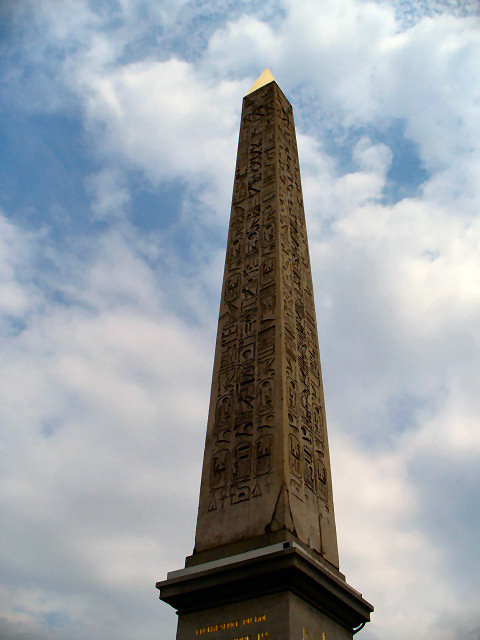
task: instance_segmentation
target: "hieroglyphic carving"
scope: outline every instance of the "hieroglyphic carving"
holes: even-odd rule
[[[290,469],[295,476],[301,477],[301,452],[300,443],[298,439],[294,434],[290,433],[289,436],[289,461]]]
[[[268,86],[245,98],[243,107],[220,313],[216,360],[217,379],[213,384],[212,414],[209,419],[210,440],[206,450],[206,481],[208,485],[203,510],[213,514],[230,509],[238,511],[254,501],[257,506],[269,492],[274,472],[288,474],[287,484],[298,500],[308,503],[312,495],[328,503],[328,466],[326,455],[325,423],[311,274],[292,109],[278,88]],[[276,460],[278,444],[284,442],[285,452]]]
[[[292,476],[302,480],[305,487],[326,502],[327,498],[326,468],[322,461],[325,429],[322,406],[323,402],[320,392],[320,371],[310,266],[294,128],[291,107],[279,92],[276,97],[275,107],[278,125],[277,138],[278,169],[281,273],[283,290],[282,298],[286,360],[286,394],[288,409],[289,439],[289,466]],[[292,481],[297,496],[300,496],[298,480]]]
[[[262,475],[270,472],[272,468],[272,459],[273,437],[270,433],[259,437],[256,442],[255,475]]]
[[[274,97],[271,91],[253,100],[249,97],[244,100],[226,260],[224,291],[219,320],[219,364],[218,385],[213,384],[217,397],[211,430],[217,447],[212,455],[210,469],[211,504],[215,503],[215,509],[237,504],[262,495],[261,477],[270,473],[273,467],[275,407],[274,398],[275,385],[280,383],[280,372],[275,368],[276,310],[277,291],[276,278],[277,262],[276,253],[277,211],[275,202],[277,169],[276,164]]]
[[[251,466],[251,455],[252,445],[248,441],[247,443],[242,443],[236,446],[233,452],[232,479],[235,482],[239,480],[244,480],[250,476]]]
[[[210,484],[212,489],[223,487],[227,483],[229,452],[227,449],[223,449],[214,453],[212,458],[211,473]]]

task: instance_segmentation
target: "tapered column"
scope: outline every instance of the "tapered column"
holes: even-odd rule
[[[244,97],[243,105],[212,384],[195,544],[195,553],[278,531],[288,531],[334,566],[339,567],[323,393],[310,264],[292,107],[273,80]]]
[[[176,608],[178,615],[177,640],[187,640],[204,635],[215,640],[349,640],[369,620],[373,607],[348,585],[339,570],[325,414],[309,255],[292,108],[269,72],[264,72],[243,102],[242,115],[218,327],[194,553],[186,559],[185,568],[170,572],[164,581],[157,583],[161,599]]]

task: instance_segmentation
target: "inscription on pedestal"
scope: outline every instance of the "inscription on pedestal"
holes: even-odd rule
[[[231,620],[199,627],[195,631],[195,636],[202,636],[227,630],[233,629],[237,630],[248,626],[254,624],[265,622],[267,621],[267,614],[263,614],[239,619]],[[253,635],[243,635],[232,639],[235,640],[243,640],[252,638],[258,638],[258,640],[263,640],[270,639],[270,635],[268,631],[262,631]]]

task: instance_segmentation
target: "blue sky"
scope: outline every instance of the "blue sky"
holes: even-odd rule
[[[362,633],[363,639],[480,640],[478,547],[480,442],[479,415],[480,224],[479,11],[476,1],[273,0],[269,2],[21,0],[2,2],[0,42],[0,334],[1,338],[0,393],[1,464],[0,639],[83,640],[174,638],[176,613],[158,600],[154,583],[181,565],[192,550],[226,236],[242,97],[267,65],[293,105],[296,120],[324,378],[341,567],[349,582],[376,606],[372,622]]]

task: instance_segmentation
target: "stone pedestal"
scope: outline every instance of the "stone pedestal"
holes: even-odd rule
[[[157,583],[161,599],[176,608],[179,616],[176,640],[192,640],[198,637],[214,640],[350,640],[355,630],[369,620],[373,607],[356,591],[346,583],[343,575],[331,565],[307,550],[297,542],[292,540],[194,565],[168,574],[167,581]]]

